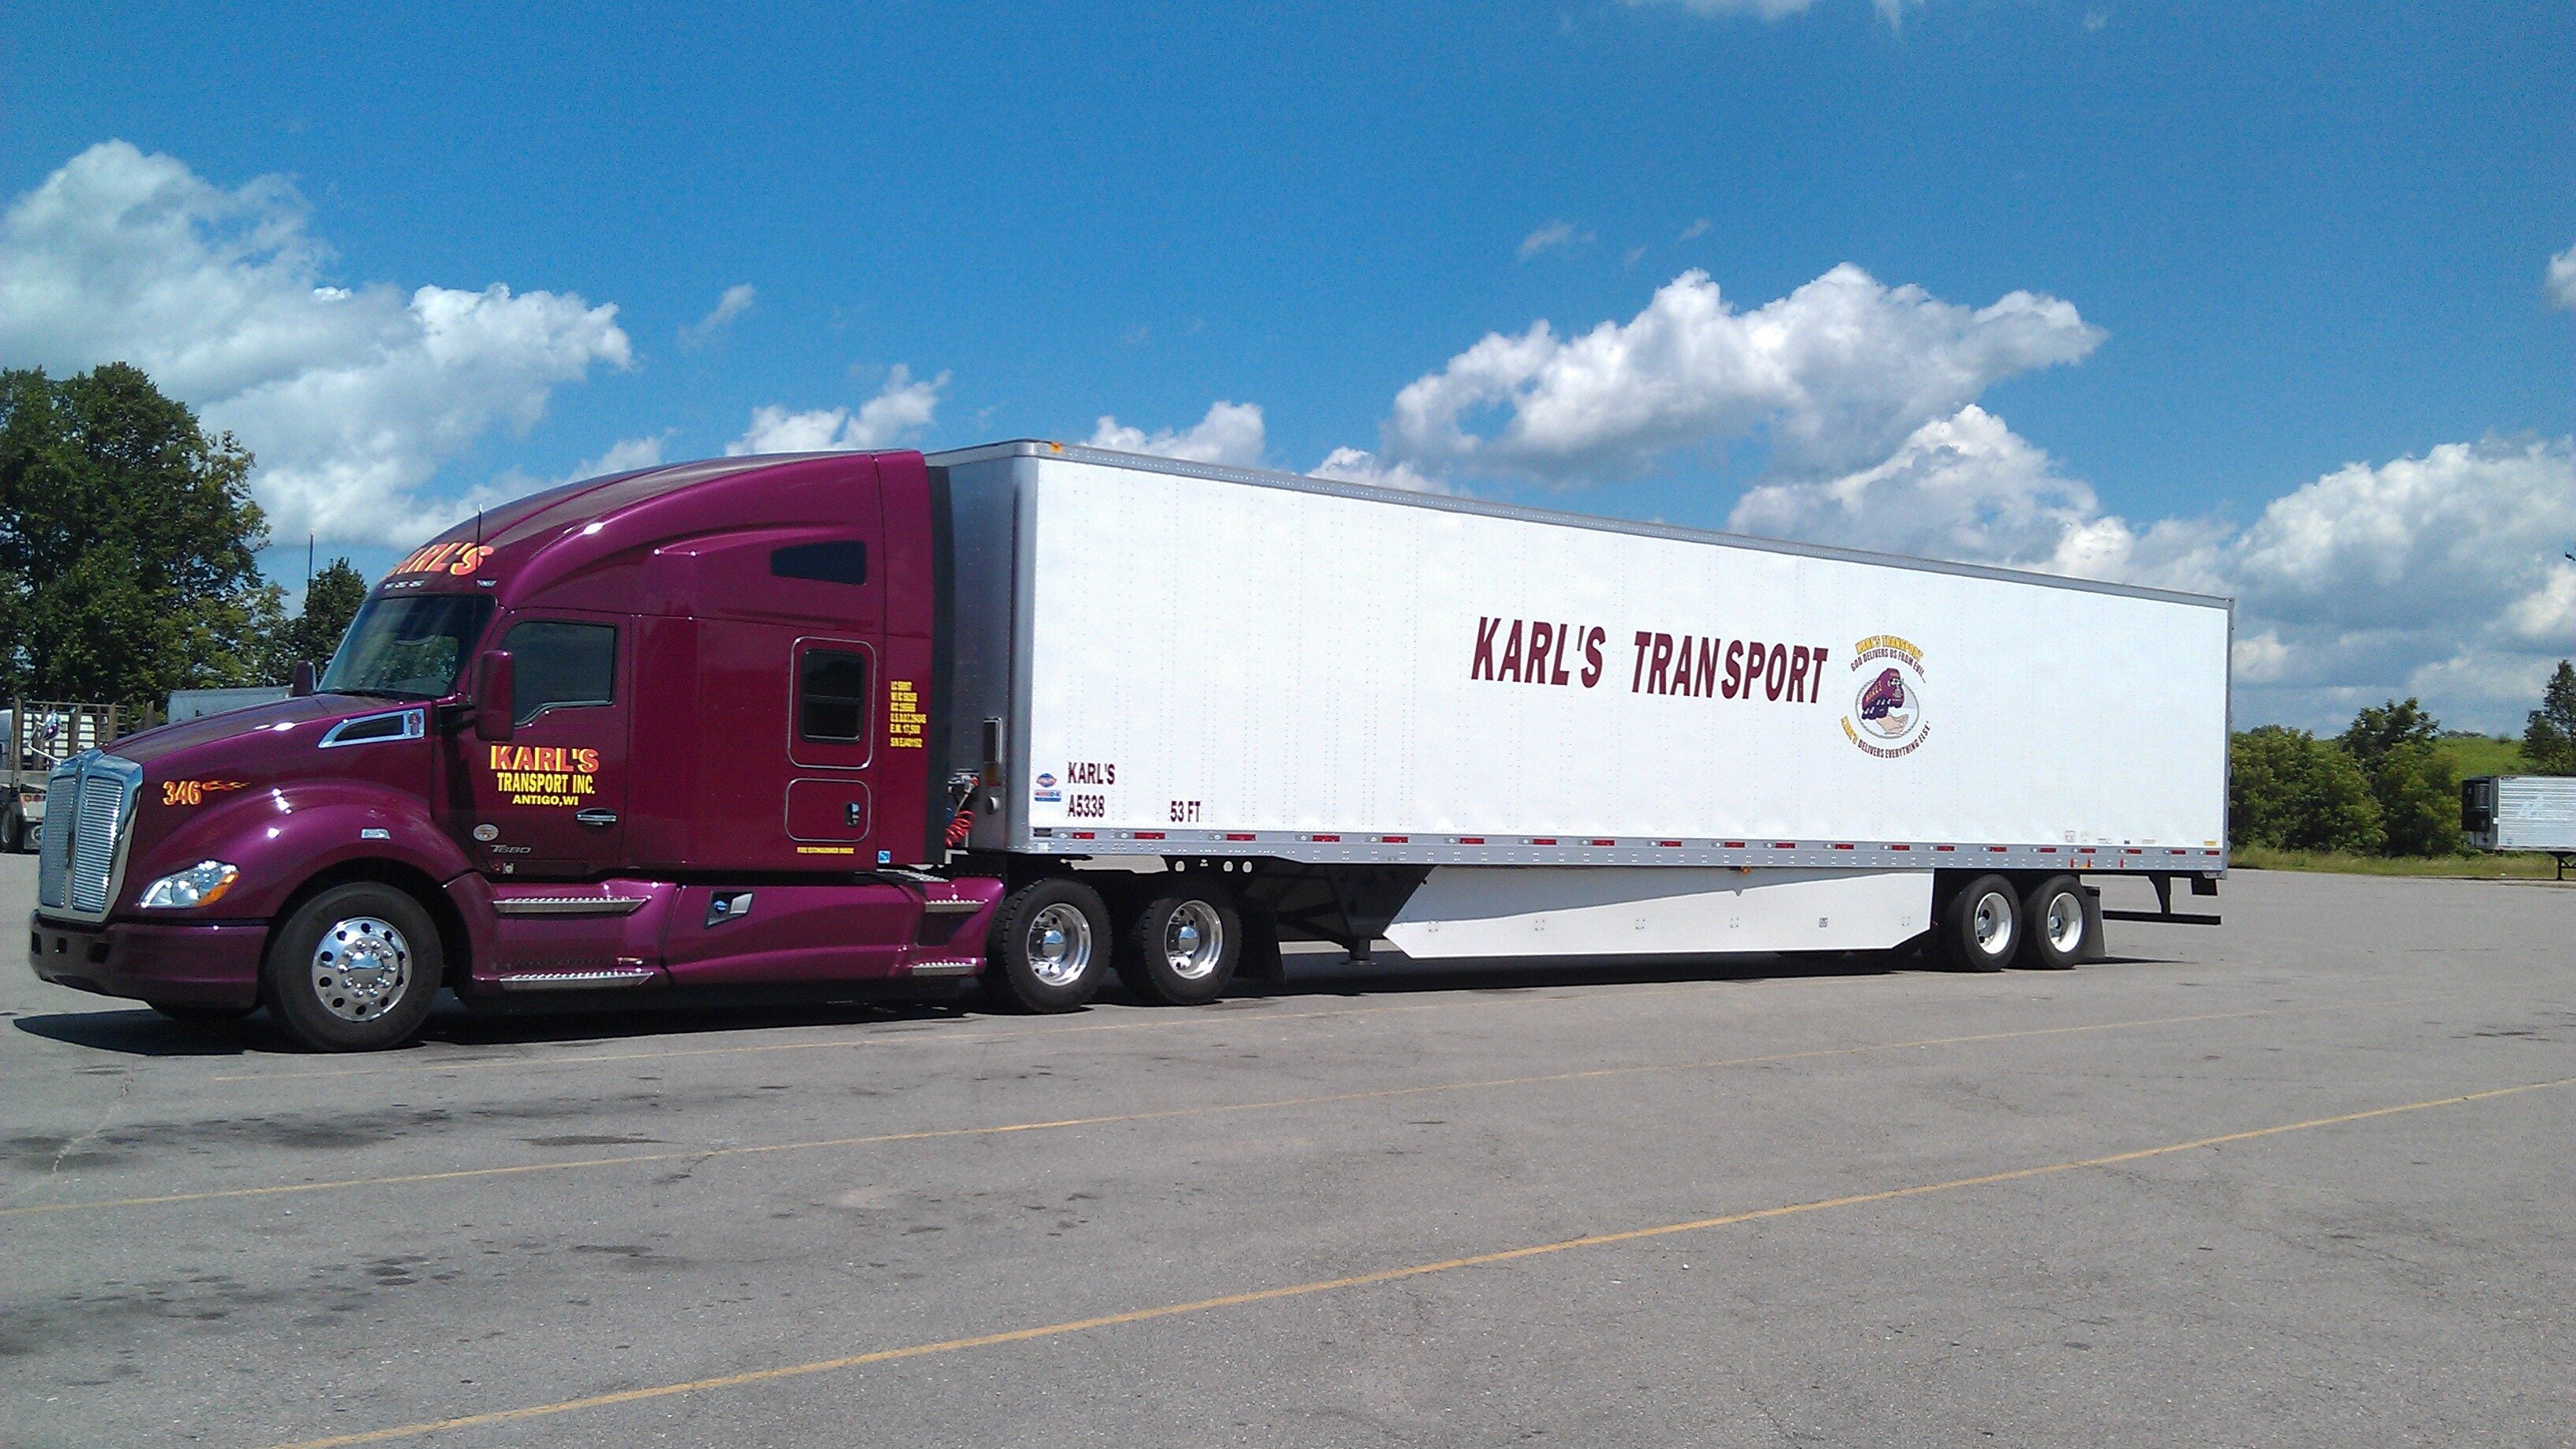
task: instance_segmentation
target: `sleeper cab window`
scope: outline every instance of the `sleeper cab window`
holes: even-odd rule
[[[848,540],[782,546],[773,550],[770,556],[770,572],[775,577],[862,586],[866,581],[867,553],[864,541]]]
[[[560,620],[526,620],[513,625],[500,646],[512,655],[515,725],[527,725],[549,709],[607,705],[613,702],[617,630],[610,625]]]
[[[800,657],[798,689],[798,733],[803,740],[824,744],[863,746],[866,742],[869,689],[869,660],[864,653],[810,646]]]

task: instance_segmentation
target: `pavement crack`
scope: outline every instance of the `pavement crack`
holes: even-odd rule
[[[27,1196],[53,1184],[63,1163],[74,1151],[102,1134],[111,1126],[129,1097],[136,1073],[129,1069],[120,1073],[118,1090],[107,1104],[98,1122],[86,1131],[66,1140],[55,1152],[43,1177],[12,1192],[3,1201],[13,1204]]]

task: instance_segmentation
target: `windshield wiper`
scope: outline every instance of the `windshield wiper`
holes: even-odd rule
[[[352,696],[418,700],[429,700],[440,696],[417,691],[343,686],[318,689],[318,693],[332,693]]]

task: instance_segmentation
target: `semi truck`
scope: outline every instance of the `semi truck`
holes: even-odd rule
[[[202,1020],[268,1011],[313,1049],[382,1049],[414,1034],[443,986],[469,1005],[630,1003],[709,990],[982,990],[1007,1009],[1075,1010],[1115,971],[1133,994],[1172,1005],[1211,1001],[1239,974],[1276,975],[1283,940],[1456,959],[1924,950],[1956,968],[2064,967],[2101,953],[2105,919],[2216,920],[2173,908],[2174,884],[2211,896],[2226,869],[2227,600],[1748,538],[1031,440],[953,451],[754,456],[674,465],[579,482],[487,511],[407,555],[371,592],[326,669],[285,700],[134,734],[55,770],[30,945],[40,977]],[[2105,911],[2098,883],[2122,875],[2153,884],[2155,911]]]

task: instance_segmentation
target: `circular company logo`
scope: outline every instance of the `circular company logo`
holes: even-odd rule
[[[481,842],[490,842],[498,838],[499,832],[497,825],[489,823],[483,823],[475,826],[472,831],[473,838]]]
[[[1858,642],[1849,668],[1853,678],[1852,706],[1841,722],[1846,735],[1862,751],[1881,758],[1901,757],[1920,747],[1928,735],[1923,687],[1922,652],[1910,642],[1892,635],[1878,635]]]

